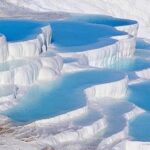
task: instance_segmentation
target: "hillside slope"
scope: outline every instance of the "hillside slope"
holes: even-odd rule
[[[83,13],[96,13],[108,15],[112,15],[117,17],[134,19],[139,21],[141,25],[148,26],[150,23],[150,10],[149,12],[150,1],[148,0],[91,0],[65,0],[39,0],[5,0],[5,2],[8,2],[15,5],[23,8],[27,8],[36,11],[40,12],[59,11],[64,12]],[[0,0],[2,1],[4,0]]]

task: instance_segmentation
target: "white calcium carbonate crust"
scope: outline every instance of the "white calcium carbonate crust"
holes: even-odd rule
[[[2,63],[6,61],[9,54],[8,51],[8,46],[5,36],[0,34],[0,63]]]

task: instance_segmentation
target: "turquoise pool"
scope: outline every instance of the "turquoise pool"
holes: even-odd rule
[[[122,59],[109,66],[109,68],[120,71],[127,72],[125,73],[131,72],[138,71],[150,68],[150,61],[147,60],[141,57],[142,58],[138,57],[134,57],[132,58],[128,58]]]
[[[129,122],[129,132],[130,136],[132,136],[134,140],[145,141],[150,141],[150,134],[149,130],[150,124],[150,91],[150,81],[146,81],[148,82],[143,82],[135,84],[129,86],[129,92],[128,97],[127,99],[131,102],[135,104],[139,107],[140,107],[146,111],[146,113],[142,114]]]
[[[98,24],[103,25],[101,24],[105,25],[112,26],[112,27],[123,26],[135,24],[138,22],[136,21],[135,21],[127,19],[116,18],[114,17],[103,15],[92,15],[88,14],[90,15],[76,15],[72,17],[70,17],[70,20],[74,21],[85,22],[94,24]]]
[[[90,24],[88,23],[71,21],[67,20],[62,20],[64,21],[56,21],[50,22],[53,31],[52,42],[58,48],[59,48],[61,52],[69,52],[76,51],[74,52],[81,51],[90,50],[90,49],[103,47],[107,45],[110,45],[118,41],[111,38],[113,36],[127,35],[125,34],[127,33],[116,30],[116,29],[109,26],[103,25]],[[99,42],[94,48],[93,46],[91,47],[86,45],[89,45],[97,43],[98,42]],[[77,48],[72,48],[74,47],[79,47]]]
[[[41,31],[40,27],[47,25],[47,23],[45,22],[34,21],[28,20],[15,20],[9,19],[7,20],[0,20],[0,33],[6,36],[6,37],[9,42],[13,42],[25,40],[35,38]]]
[[[23,97],[18,105],[4,113],[6,115],[16,121],[23,122],[31,122],[35,120],[51,117],[52,117],[80,108],[86,105],[86,101],[84,93],[83,95],[83,90],[88,87],[92,85],[103,83],[105,83],[121,79],[125,76],[122,74],[117,72],[117,73],[111,70],[92,70],[90,71],[85,71],[72,74],[69,74],[65,75],[57,81],[46,83],[41,83],[30,88],[26,95]]]

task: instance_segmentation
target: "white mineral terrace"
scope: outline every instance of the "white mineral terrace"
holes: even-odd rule
[[[102,37],[98,39],[98,41],[88,45],[64,47],[62,49],[53,44],[53,29],[50,24],[47,25],[40,28],[40,33],[34,38],[17,41],[7,41],[6,35],[0,35],[0,118],[0,150],[46,150],[46,148],[57,150],[132,150],[144,150],[149,149],[149,143],[140,142],[136,141],[132,141],[128,131],[129,126],[128,122],[146,111],[125,100],[127,94],[128,86],[136,83],[140,80],[146,80],[150,79],[150,70],[149,59],[141,58],[141,59],[146,61],[147,66],[139,70],[123,71],[117,71],[108,67],[124,59],[130,59],[134,58],[136,41],[138,29],[138,22],[132,24],[113,27],[110,27],[123,34],[114,35],[109,37]],[[51,94],[56,94],[62,90],[66,90],[61,88],[57,88],[57,84],[64,84],[66,88],[71,84],[66,78],[77,76],[81,73],[91,72],[97,69],[100,73],[93,77],[94,79],[98,76],[99,82],[92,81],[92,83],[87,82],[81,87],[77,87],[77,91],[80,96],[76,98],[85,99],[85,104],[79,107],[70,109],[66,112],[61,111],[57,114],[48,116],[41,118],[35,118],[22,122],[14,119],[4,113],[23,103],[24,99],[23,99],[32,88],[43,83],[50,83],[49,89],[44,89],[44,87],[37,89],[37,96],[40,89],[47,91],[52,88]],[[76,78],[73,78],[73,87],[75,87],[76,83],[80,84],[80,77]],[[70,90],[69,99],[76,91]],[[107,43],[108,39],[115,41],[110,44]],[[56,93],[52,90],[56,85]],[[35,10],[39,8],[37,6],[33,6]],[[103,45],[101,45],[102,41],[107,42]],[[73,50],[83,50],[81,51],[68,51]],[[27,7],[26,3],[24,2],[24,7]],[[71,61],[64,61],[71,58]],[[60,94],[60,99],[64,96]],[[64,4],[63,9],[67,8]],[[18,2],[15,0],[14,4]],[[36,110],[40,112],[42,110]],[[34,95],[29,98],[36,96]],[[51,98],[56,98],[55,96]]]

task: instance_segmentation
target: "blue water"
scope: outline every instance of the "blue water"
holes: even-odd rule
[[[101,24],[111,26],[113,27],[122,26],[134,24],[138,23],[137,22],[132,20],[127,19],[115,18],[110,16],[100,15],[78,15],[80,16],[75,16],[70,18],[70,20],[75,21],[85,22],[95,24]]]
[[[139,39],[141,38],[137,39],[136,44],[136,49],[139,49],[150,50],[150,42],[145,41],[144,39]]]
[[[63,51],[82,51],[86,49],[82,48],[79,49],[75,48],[74,49],[71,47],[84,46],[89,45],[95,43],[99,41],[101,41],[101,42],[98,46],[97,44],[97,48],[100,47],[112,44],[116,42],[116,40],[112,39],[111,40],[111,36],[124,35],[127,33],[119,31],[109,26],[92,24],[82,22],[68,21],[54,21],[50,23],[53,31],[52,43],[61,49],[62,51],[63,47],[65,47]],[[65,50],[68,46],[70,49]],[[89,46],[88,49],[90,49]]]
[[[150,81],[146,81],[146,82],[139,83],[131,85],[129,85],[129,93],[128,100],[140,107],[148,111],[150,111]]]
[[[150,113],[149,115],[150,109],[150,81],[146,81],[141,83],[135,84],[129,86],[129,93],[128,100],[133,103],[145,110],[148,111],[148,112],[141,115],[137,117],[133,120],[130,121],[129,126],[129,133],[133,138],[135,140],[146,141],[150,141],[150,134],[149,130],[150,124]]]
[[[150,61],[148,61],[144,59],[136,57],[131,58],[123,59],[122,59],[111,65],[109,67],[113,69],[125,72],[128,72],[137,71],[145,69],[150,68]]]
[[[109,82],[120,79],[124,76],[120,73],[116,73],[111,70],[93,70],[91,71],[87,71],[64,75],[59,80],[47,83],[40,83],[32,86],[25,95],[25,96],[21,98],[20,103],[16,106],[3,113],[15,121],[24,123],[30,122],[41,119],[52,117],[66,113],[86,105],[86,101],[85,96],[83,92],[84,89],[92,85]],[[58,47],[60,51],[65,52],[75,52],[89,50],[95,48],[99,48],[108,45],[113,44],[117,41],[111,38],[112,36],[125,35],[125,32],[118,31],[112,27],[127,25],[137,23],[134,21],[121,19],[117,19],[112,17],[107,16],[91,15],[83,16],[77,16],[70,19],[70,21],[66,20],[62,21],[54,21],[50,22],[53,32],[52,43]],[[41,22],[22,20],[0,20],[0,33],[4,34],[7,38],[7,40],[11,42],[23,40],[30,39],[34,37],[40,32],[40,27],[46,24]],[[150,112],[150,81],[131,85],[129,87],[129,94],[127,99],[131,102],[144,109]],[[146,141],[150,141],[150,134],[149,130],[150,124],[150,113],[145,113],[130,122],[129,131],[130,135],[136,140]],[[121,71],[126,72],[142,70],[150,67],[150,63],[147,61],[140,58],[133,58],[131,59],[125,59],[110,66],[110,68]],[[108,134],[117,132],[124,127],[125,121],[120,114],[118,117],[117,115],[113,118],[108,118],[108,122],[115,122],[115,124],[111,124],[105,136]],[[87,116],[81,117],[73,123],[81,126],[88,125],[95,121],[101,117],[99,113],[95,111],[91,111]],[[12,61],[0,65],[0,71],[4,71],[13,69],[20,66],[26,62],[20,61]],[[138,49],[143,49],[147,50],[150,49],[150,44],[146,42],[141,39],[138,39],[136,47]],[[64,61],[66,63],[77,61],[76,59],[70,58],[65,58]],[[12,91],[11,86],[7,93],[2,89],[0,94],[3,95],[10,94]],[[118,114],[118,106],[110,113],[114,113]],[[53,56],[53,53],[50,52],[43,55],[49,56]],[[98,43],[97,45],[87,46],[88,45]],[[118,125],[116,129],[116,127],[116,121]],[[121,105],[119,108],[123,108]]]
[[[130,121],[129,126],[129,130],[130,136],[132,136],[134,140],[143,141],[150,142],[150,115],[149,113],[145,113],[141,115],[134,119],[135,120]]]
[[[94,110],[90,110],[89,112],[82,116],[76,119],[73,123],[74,124],[80,126],[86,126],[90,125],[94,122],[98,120],[103,117],[100,113],[101,112],[98,112]]]
[[[92,85],[114,81],[118,79],[121,79],[124,75],[120,73],[117,72],[117,73],[110,70],[105,70],[101,71],[99,70],[91,70],[93,71],[88,71],[80,72],[72,74],[65,75],[57,81],[52,82],[48,83],[45,83],[31,87],[27,93],[22,99],[18,105],[4,113],[6,115],[12,119],[16,121],[23,122],[30,122],[36,120],[45,118],[52,117],[74,110],[83,106],[86,104],[85,96],[83,93],[83,89],[84,89]]]
[[[135,56],[140,57],[145,59],[150,58],[150,51],[145,50],[141,49],[137,49],[135,53]]]
[[[47,23],[42,22],[26,20],[0,20],[0,33],[4,34],[6,36],[8,41],[13,42],[23,40],[30,39],[36,37],[37,35],[40,31],[40,27],[44,26]]]

